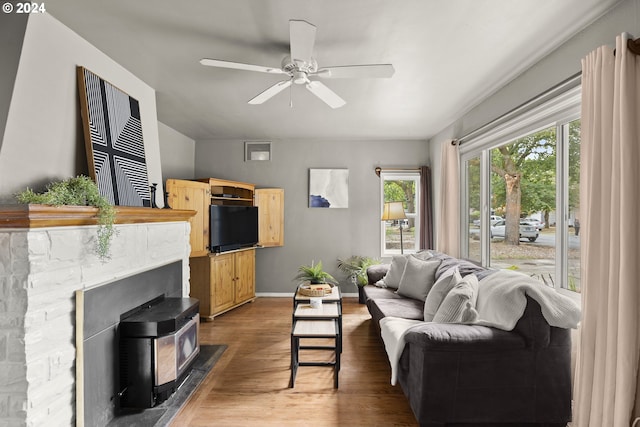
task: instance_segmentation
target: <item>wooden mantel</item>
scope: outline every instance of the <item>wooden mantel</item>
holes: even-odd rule
[[[35,228],[65,226],[96,225],[98,209],[94,207],[76,206],[61,206],[30,204],[23,204],[19,205],[6,205],[0,206],[0,228]],[[187,221],[197,213],[193,210],[166,209],[139,207],[116,206],[116,224],[128,224],[158,222],[166,222]]]

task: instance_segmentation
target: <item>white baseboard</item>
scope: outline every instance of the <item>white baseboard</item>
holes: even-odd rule
[[[283,292],[284,293],[270,292],[257,292],[255,297],[282,297],[291,298],[295,295],[294,294],[290,292],[289,293]],[[358,297],[358,293],[343,293],[342,296],[345,297]]]
[[[267,292],[261,293],[263,292],[257,292],[255,297],[284,297],[291,298],[295,295],[291,292],[287,293],[281,293]]]

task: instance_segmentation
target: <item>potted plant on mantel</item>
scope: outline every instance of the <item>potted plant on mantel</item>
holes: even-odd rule
[[[345,273],[353,284],[357,286],[359,297],[359,303],[362,304],[366,303],[366,299],[362,288],[368,284],[367,269],[370,266],[380,264],[380,260],[364,256],[355,255],[343,260],[338,258],[338,268]]]
[[[100,260],[104,262],[110,258],[110,248],[111,240],[116,231],[113,227],[116,216],[115,208],[104,197],[99,194],[99,190],[95,182],[88,177],[80,175],[76,177],[57,182],[50,183],[44,193],[35,193],[30,187],[15,196],[18,202],[25,204],[39,204],[59,206],[63,205],[76,206],[93,206],[98,208],[97,218],[98,224],[96,247],[96,252]]]

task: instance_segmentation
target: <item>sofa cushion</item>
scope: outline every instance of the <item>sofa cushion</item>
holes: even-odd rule
[[[455,285],[462,281],[462,277],[455,266],[443,273],[437,280],[427,296],[425,301],[423,317],[425,321],[430,322],[432,321],[438,309],[449,292]]]
[[[433,257],[433,253],[431,251],[425,250],[421,250],[412,255],[421,260],[428,260],[432,258]]]
[[[440,323],[475,323],[478,319],[478,313],[475,309],[478,291],[478,280],[475,275],[471,274],[466,276],[449,291],[433,318],[433,322]]]
[[[442,260],[430,260],[424,261],[412,256],[407,258],[403,274],[399,283],[397,291],[399,295],[423,301],[425,300],[435,281],[435,273]]]
[[[390,316],[416,320],[423,320],[423,302],[418,300],[406,298],[399,299],[372,299],[367,301],[367,305],[372,316],[378,323],[381,318]]]
[[[502,352],[527,348],[527,343],[521,335],[488,327],[476,325],[446,324],[440,324],[429,322],[413,328],[405,336],[406,342],[420,347],[426,350],[463,352],[493,351]]]
[[[409,255],[397,255],[393,257],[388,271],[382,280],[383,283],[382,286],[390,288],[397,289],[399,285]]]
[[[363,287],[363,291],[367,299],[400,299],[405,298],[400,295],[398,295],[394,289],[378,287],[379,286],[366,285],[368,286]]]
[[[460,274],[463,277],[469,274],[476,273],[482,273],[488,270],[483,267],[479,266],[469,261],[456,258],[450,256],[446,254],[439,252],[433,252],[433,259],[441,259],[442,262],[436,273],[436,278],[438,278],[446,271],[454,267],[457,267]]]
[[[377,264],[371,266],[367,268],[366,273],[367,271],[368,285],[375,284],[380,282],[383,287],[384,283],[382,280],[387,273],[390,267],[390,264]]]

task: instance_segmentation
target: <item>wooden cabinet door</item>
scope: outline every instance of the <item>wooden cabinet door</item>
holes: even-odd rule
[[[210,276],[211,278],[211,263],[209,257],[189,258],[190,270],[190,297],[198,299],[200,303],[199,308],[201,317],[208,317],[212,314],[211,299]]]
[[[284,190],[276,188],[255,189],[255,204],[258,208],[258,213],[259,245],[265,247],[284,246]]]
[[[240,303],[246,301],[255,297],[255,250],[246,250],[235,253],[235,270],[236,274],[235,291],[235,302]]]
[[[234,269],[234,254],[224,254],[210,257],[211,263],[211,268],[210,287],[212,306],[212,315],[227,309],[235,304],[235,287],[236,277]]]
[[[172,179],[168,179],[166,183],[166,190],[168,193],[168,200],[170,208],[179,209],[187,209],[197,211],[196,215],[190,219],[190,223],[191,229],[190,233],[191,257],[208,255],[209,251],[209,220],[210,188],[208,184],[202,182]]]

